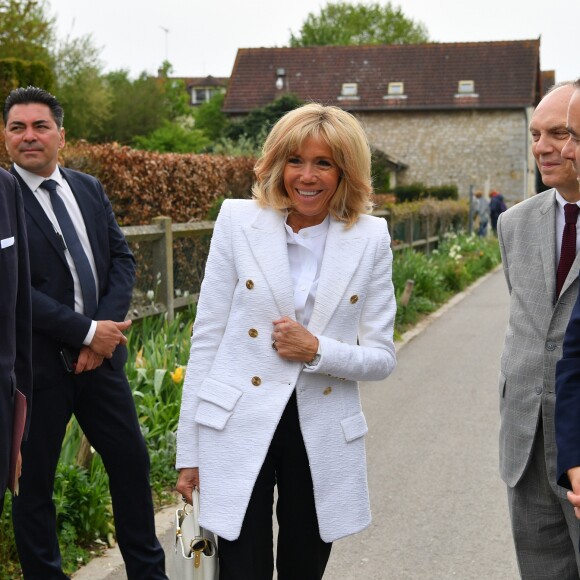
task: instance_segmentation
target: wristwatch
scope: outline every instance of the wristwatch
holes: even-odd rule
[[[321,351],[320,342],[318,339],[318,346],[317,351],[312,360],[305,363],[308,366],[312,367],[317,366],[319,362],[321,357]]]

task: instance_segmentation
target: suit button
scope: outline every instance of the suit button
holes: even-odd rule
[[[358,295],[354,294],[356,295],[351,296],[350,301],[351,304],[353,304],[357,303],[359,299]]]
[[[250,279],[246,281],[246,288],[250,290],[254,288],[254,282]]]
[[[250,329],[249,329],[248,333],[250,337],[255,338],[258,336],[258,332],[256,329],[252,328]]]
[[[253,386],[257,386],[256,387],[261,385],[261,381],[260,377],[256,376],[253,376],[251,380]]]
[[[332,388],[333,387],[329,386],[325,388],[323,392],[324,395],[328,395],[332,392]]]
[[[546,343],[546,350],[550,351],[554,351],[557,347],[557,344],[554,342],[550,341]]]

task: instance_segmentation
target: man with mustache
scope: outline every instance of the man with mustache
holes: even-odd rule
[[[562,158],[561,152],[568,138],[566,119],[569,101],[575,89],[569,82],[552,89],[540,102],[532,115],[530,126],[533,153],[544,183],[552,188],[521,202],[499,216],[498,233],[504,271],[510,295],[509,319],[502,356],[499,386],[501,423],[500,428],[500,474],[507,486],[508,500],[513,535],[520,574],[524,580],[577,580],[580,576],[580,556],[578,552],[579,526],[564,490],[556,484],[556,447],[554,423],[556,364],[561,355],[565,328],[578,293],[578,272],[580,265],[577,243],[571,236],[575,234],[580,196],[575,171],[570,160]]]
[[[36,87],[14,89],[6,99],[4,110],[6,148],[14,164],[11,169],[21,185],[26,215],[30,256],[32,299],[32,350],[35,400],[28,439],[22,448],[24,469],[20,484],[20,495],[13,501],[13,517],[16,542],[25,579],[60,580],[66,577],[61,568],[61,558],[57,539],[55,507],[52,498],[55,474],[66,426],[73,412],[93,447],[100,453],[108,474],[118,541],[129,580],[165,579],[163,551],[155,535],[152,499],[149,483],[149,458],[136,413],[131,391],[123,369],[127,356],[125,331],[131,323],[124,320],[129,307],[135,275],[135,262],[114,216],[111,205],[99,180],[86,174],[59,167],[58,153],[65,143],[62,107],[53,95]]]

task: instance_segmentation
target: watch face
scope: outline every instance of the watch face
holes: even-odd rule
[[[313,359],[310,362],[306,363],[310,366],[315,366],[319,363],[320,359],[320,354],[316,354]]]

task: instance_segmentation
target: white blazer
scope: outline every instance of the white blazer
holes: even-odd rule
[[[312,368],[282,359],[272,348],[273,320],[285,315],[295,318],[293,288],[289,265],[283,212],[260,208],[254,200],[226,200],[217,219],[200,295],[183,390],[177,440],[177,468],[199,466],[201,493],[201,525],[229,540],[237,539],[255,482],[288,399],[296,388],[300,424],[310,464],[321,537],[327,543],[366,528],[370,521],[364,438],[368,429],[362,412],[357,381],[381,380],[393,371],[396,361],[392,337],[396,306],[391,277],[393,263],[386,220],[365,215],[348,231],[340,221],[330,221],[316,298],[308,329],[319,338],[322,355],[319,364]]]

